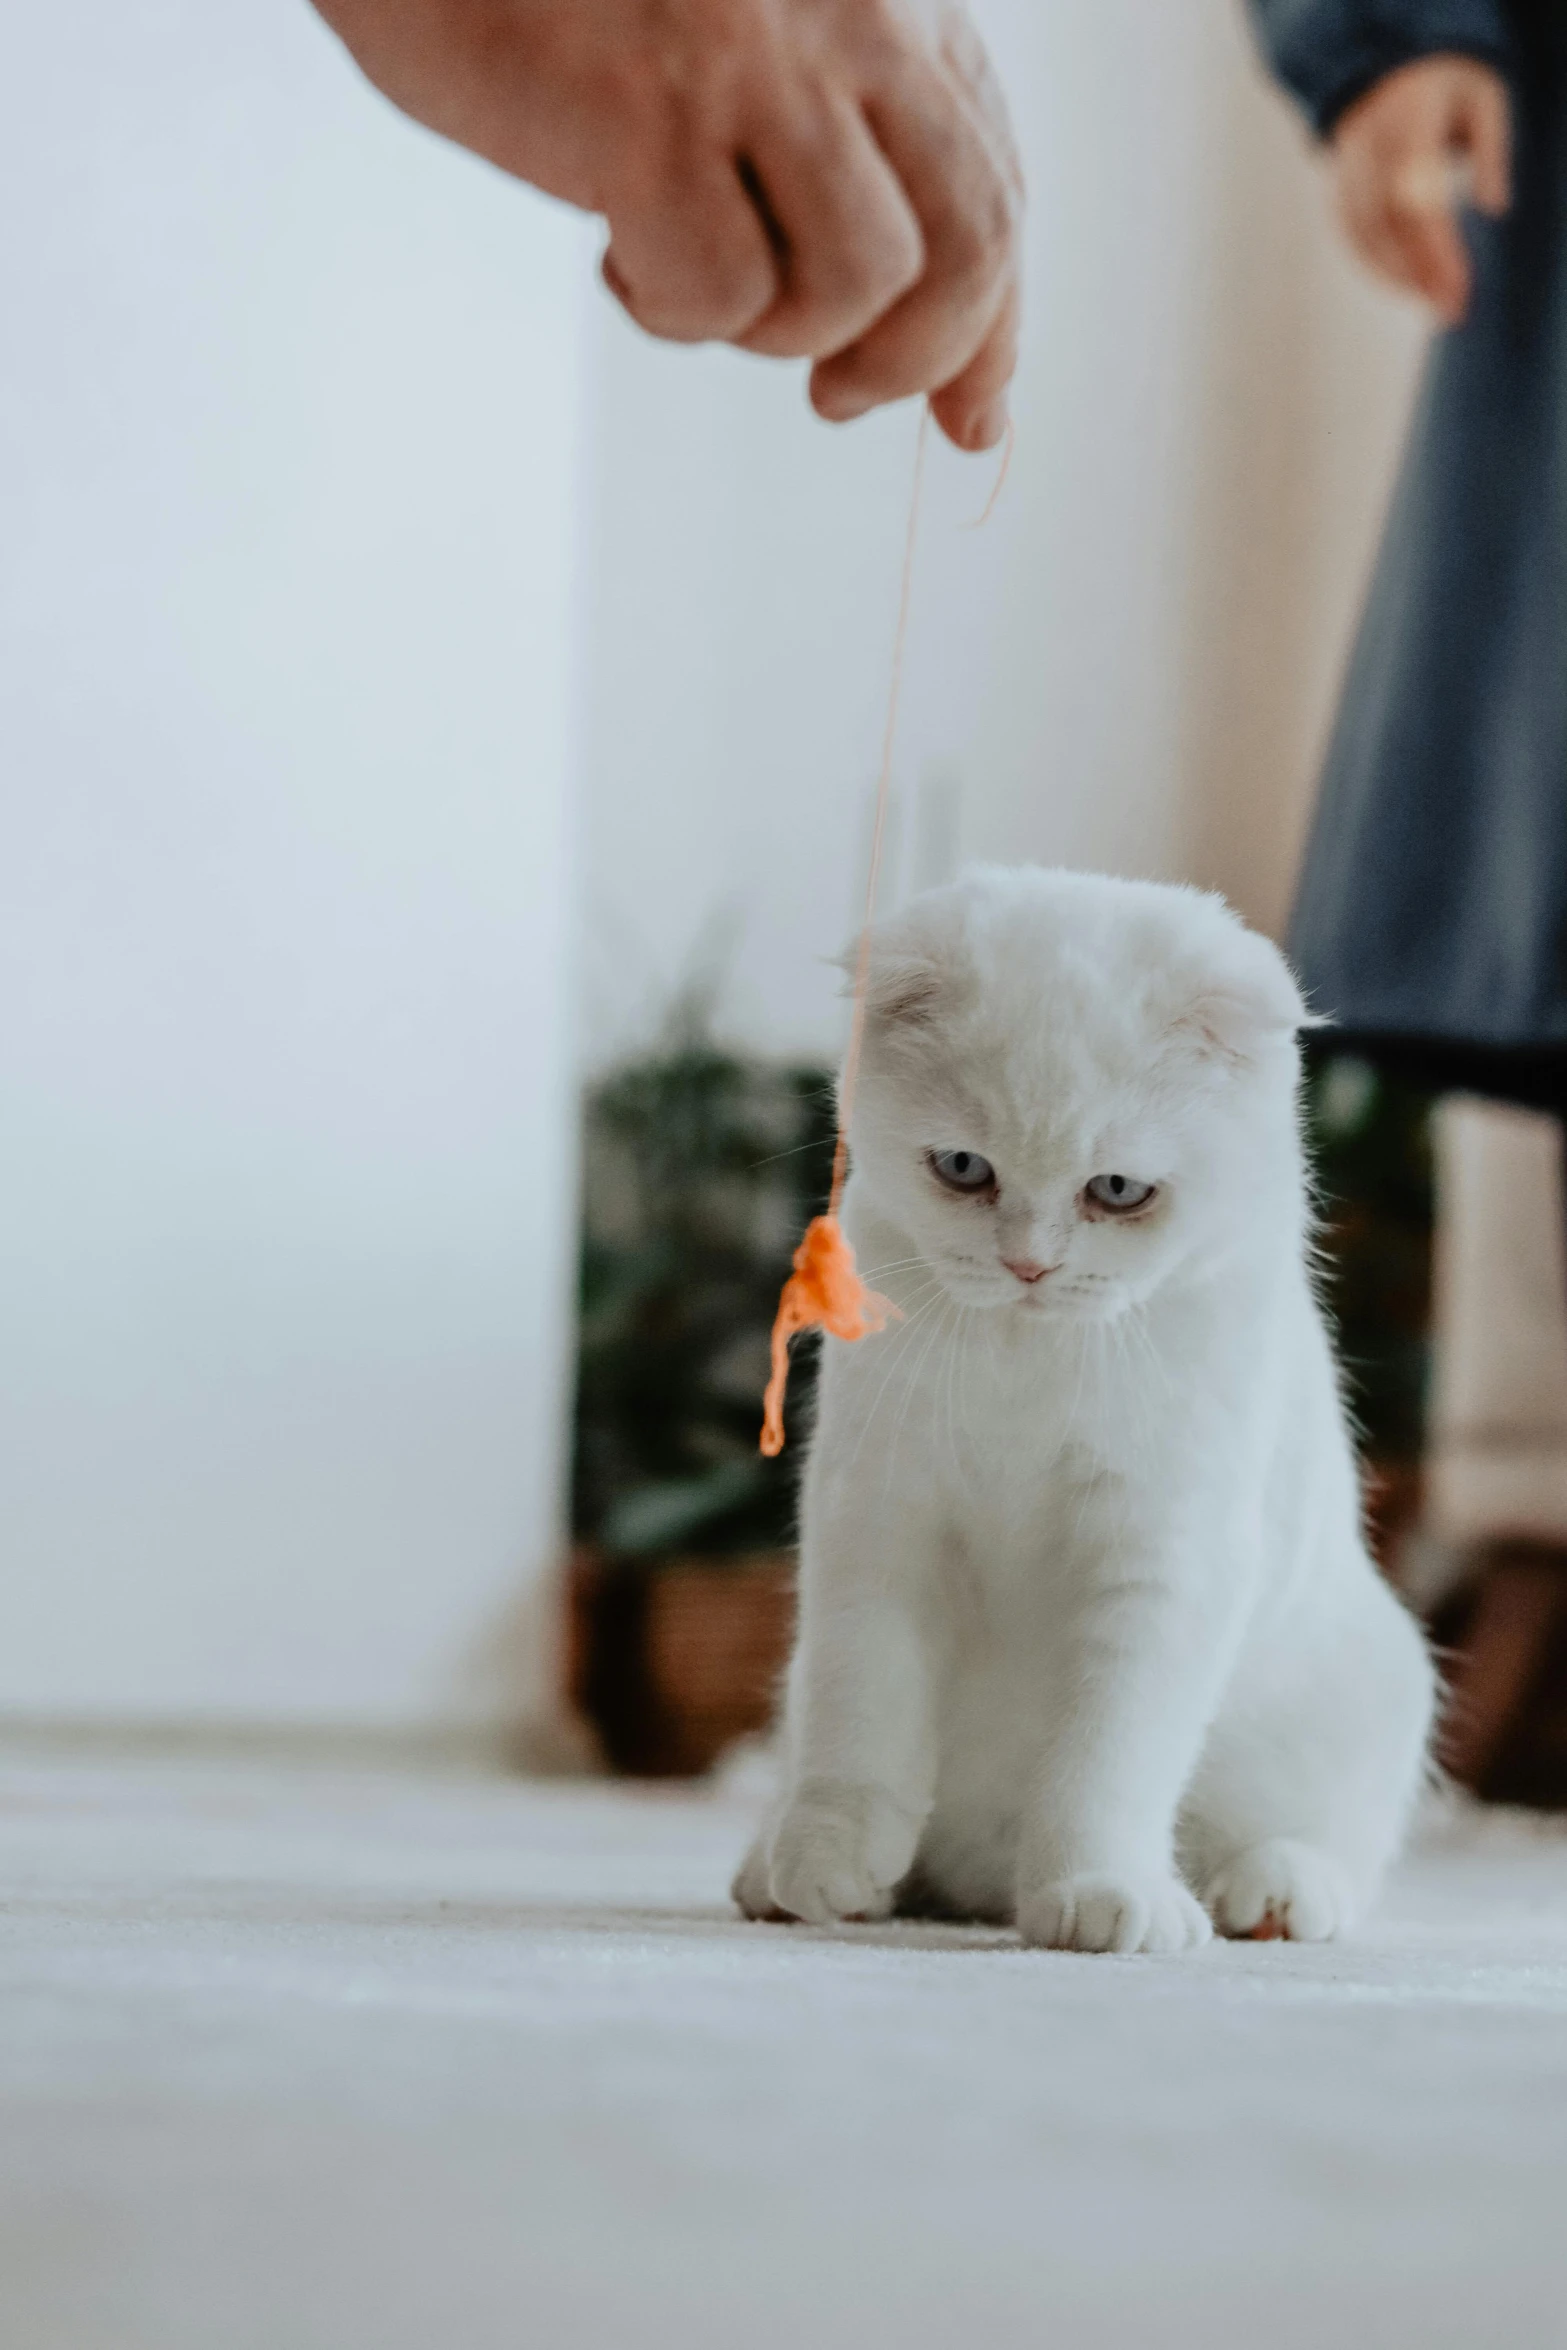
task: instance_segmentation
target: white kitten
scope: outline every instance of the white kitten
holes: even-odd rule
[[[1213,897],[1151,884],[1031,869],[982,871],[917,901],[878,931],[844,1220],[864,1271],[906,1317],[858,1346],[828,1340],[803,1499],[800,1627],[787,1689],[785,1793],[734,1888],[744,1911],[823,1922],[917,1908],[1016,1923],[1029,1943],[1085,1950],[1179,1950],[1221,1931],[1328,1938],[1370,1898],[1399,1839],[1424,1766],[1434,1683],[1422,1637],[1367,1560],[1352,1447],[1307,1261],[1308,1217],[1296,1098],[1302,1002],[1279,954]]]

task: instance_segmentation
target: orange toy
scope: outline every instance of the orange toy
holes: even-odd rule
[[[853,1249],[838,1222],[847,1167],[846,1137],[863,1038],[869,971],[870,941],[886,822],[929,420],[928,406],[921,413],[894,651],[891,687],[878,784],[865,914],[856,966],[850,1034],[839,1092],[839,1118],[828,1211],[813,1219],[793,1257],[794,1270],[784,1285],[771,1336],[771,1373],[766,1390],[760,1451],[773,1458],[784,1448],[783,1404],[787,1380],[790,1341],[799,1333],[817,1327],[850,1342],[881,1331],[889,1318],[899,1318],[899,1308],[867,1288],[857,1272]]]
[[[770,1379],[766,1388],[760,1450],[766,1458],[781,1453],[785,1440],[782,1409],[787,1380],[789,1343],[796,1334],[817,1326],[849,1342],[879,1332],[899,1309],[866,1287],[857,1271],[853,1249],[833,1212],[814,1217],[793,1256],[794,1271],[784,1285],[772,1331]]]

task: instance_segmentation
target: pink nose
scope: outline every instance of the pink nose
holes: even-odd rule
[[[1019,1281],[1027,1285],[1035,1284],[1058,1268],[1029,1259],[1003,1259],[1003,1264]]]

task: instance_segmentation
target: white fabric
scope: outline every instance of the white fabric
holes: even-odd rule
[[[1439,1213],[1435,1262],[1435,1358],[1427,1516],[1432,1533],[1455,1546],[1508,1537],[1567,1543],[1567,1267],[1564,1263],[1561,1135],[1555,1120],[1458,1096],[1439,1105],[1434,1128]]]
[[[808,1930],[742,1926],[722,1890],[755,1813],[741,1798],[233,1763],[32,1759],[0,1771],[0,2332],[8,2350],[952,2350],[971,2344],[1459,2350],[1561,2339],[1561,2144],[1567,2101],[1567,1845],[1509,1822],[1460,1827],[1400,1875],[1362,1938],[1340,1947],[1214,1946],[1181,1960],[1026,1954],[1005,1936],[911,1928]]]

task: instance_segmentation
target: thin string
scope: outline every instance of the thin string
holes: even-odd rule
[[[859,1067],[866,1016],[872,933],[890,796],[893,761],[899,713],[930,421],[929,403],[922,404],[916,446],[887,711],[876,799],[864,918],[856,961],[850,1031],[843,1069],[828,1215],[837,1219],[847,1172],[847,1135]]]
[[[1014,453],[1016,436],[1015,422],[1009,413],[1006,424],[1001,457],[994,482],[982,512],[961,527],[971,531],[983,528],[990,520],[998,504],[1006,484]]]

